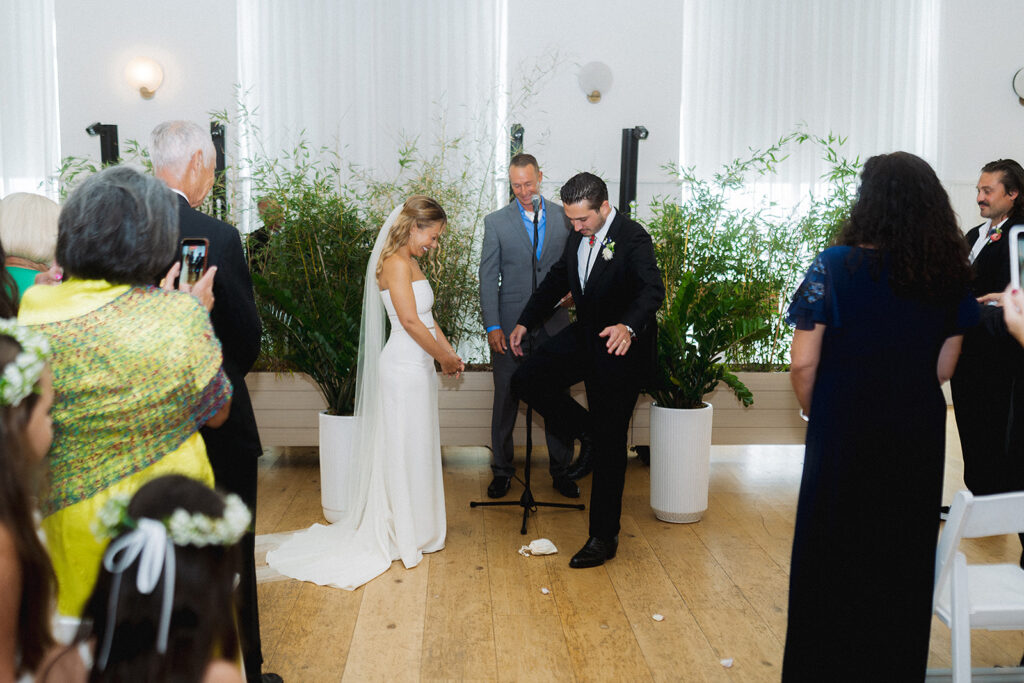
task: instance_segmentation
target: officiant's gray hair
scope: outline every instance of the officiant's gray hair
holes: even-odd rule
[[[216,154],[210,133],[191,121],[175,120],[161,123],[154,128],[151,134],[150,157],[155,171],[166,170],[178,176],[182,175],[193,154],[197,151],[201,151],[204,164],[208,166],[215,162]]]

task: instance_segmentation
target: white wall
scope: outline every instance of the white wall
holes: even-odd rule
[[[939,110],[939,155],[935,168],[945,184],[965,229],[981,222],[975,200],[975,187],[981,167],[989,161],[1000,158],[1013,158],[1024,164],[1024,109],[1011,88],[1012,77],[1024,64],[1024,3],[1019,0],[990,0],[983,4],[965,0],[951,0],[944,3],[940,57]]]
[[[653,194],[672,190],[659,166],[677,159],[679,147],[678,121],[681,97],[681,3],[676,0],[599,0],[551,3],[544,0],[509,1],[508,77],[513,102],[522,94],[522,83],[557,50],[559,57],[511,120],[526,126],[526,149],[538,155],[545,173],[545,194],[553,194],[560,183],[579,170],[593,170],[609,180],[613,204],[617,199],[622,127],[647,126],[651,137],[639,145],[639,198],[642,204]],[[130,138],[145,141],[154,124],[171,117],[206,121],[208,112],[232,106],[236,79],[235,2],[182,0],[172,4],[108,0],[102,3],[56,0],[62,154],[99,157],[99,140],[85,135],[84,128],[95,121],[118,124],[121,143]],[[1024,65],[1024,1],[991,0],[982,8],[970,0],[946,0],[943,4],[939,94],[939,154],[933,161],[966,227],[978,222],[973,190],[980,166],[991,159],[1008,156],[1024,161],[1024,110],[1009,87],[1014,72]],[[144,100],[125,84],[122,73],[126,60],[139,54],[152,56],[164,65],[165,83],[153,100]],[[588,103],[576,82],[578,66],[595,59],[609,65],[615,82],[599,104]]]
[[[551,2],[544,0],[515,0],[509,3],[508,63],[512,100],[521,94],[521,80],[557,51],[559,57],[551,74],[541,82],[522,111],[513,113],[513,121],[525,125],[525,150],[536,155],[545,174],[544,195],[555,195],[560,184],[579,171],[593,171],[608,181],[612,203],[617,205],[622,129],[642,124],[650,131],[650,138],[639,143],[638,200],[642,206],[656,193],[673,191],[660,166],[679,157],[682,3],[677,0],[591,0],[584,2]],[[611,88],[596,105],[588,102],[576,79],[580,65],[599,60],[610,67],[614,80]]]
[[[62,156],[85,156],[99,160],[99,138],[86,135],[85,128],[95,122],[117,124],[122,153],[127,139],[135,139],[145,144],[154,125],[169,119],[191,119],[205,127],[209,112],[233,106],[236,77],[235,3],[227,1],[178,0],[172,3],[113,0],[86,3],[79,0],[55,0],[61,141]],[[153,98],[147,101],[127,85],[122,73],[128,61],[137,56],[150,56],[163,66],[165,82]]]

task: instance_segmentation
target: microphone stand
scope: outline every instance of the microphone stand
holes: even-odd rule
[[[585,504],[577,504],[535,501],[531,488],[532,434],[532,407],[527,403],[526,418],[526,447],[523,482],[524,490],[519,501],[470,501],[470,508],[485,506],[507,506],[518,505],[523,508],[522,524],[520,534],[527,534],[527,520],[531,511],[536,512],[538,507],[547,507],[585,510]],[[531,270],[531,296],[536,292],[538,265],[537,247],[539,239],[539,227],[540,201],[538,196],[534,195],[533,240],[531,252],[532,259]],[[533,352],[534,333],[530,332],[526,335],[527,355]]]

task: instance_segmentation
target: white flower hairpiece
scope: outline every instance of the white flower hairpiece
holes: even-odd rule
[[[203,547],[210,545],[232,545],[238,542],[250,527],[251,513],[242,500],[235,494],[228,494],[225,498],[225,508],[222,516],[216,519],[200,513],[190,513],[179,507],[165,520],[155,520],[166,526],[168,538],[176,545]],[[127,512],[130,496],[122,494],[112,496],[100,510],[97,517],[93,520],[92,531],[99,540],[112,539],[125,530],[138,528],[138,523]]]
[[[251,513],[236,493],[225,496],[225,508],[222,516],[216,519],[200,513],[190,513],[181,508],[176,508],[169,518],[161,520],[142,517],[136,520],[130,517],[127,510],[130,499],[128,494],[115,494],[103,505],[93,523],[93,533],[99,540],[114,539],[104,554],[103,565],[112,575],[111,590],[106,627],[97,661],[100,671],[106,668],[111,649],[122,575],[129,567],[138,562],[136,587],[141,594],[151,595],[164,577],[164,583],[156,647],[159,654],[166,654],[175,587],[175,546],[234,545],[249,528]]]
[[[16,319],[0,319],[0,334],[14,338],[22,348],[13,361],[7,364],[0,376],[0,406],[15,406],[35,391],[44,368],[50,351],[47,339],[41,335],[17,324]]]

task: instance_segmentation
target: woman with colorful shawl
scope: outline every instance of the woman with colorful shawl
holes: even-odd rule
[[[63,284],[33,288],[24,294],[18,322],[34,327],[50,340],[55,398],[53,409],[54,439],[46,464],[47,478],[39,503],[47,543],[58,581],[58,612],[77,617],[94,585],[105,544],[92,533],[100,510],[112,496],[130,496],[146,482],[167,473],[187,475],[212,486],[213,477],[199,429],[202,425],[220,426],[229,411],[231,387],[221,367],[221,351],[205,308],[194,295],[152,287],[174,259],[178,242],[178,213],[173,194],[161,181],[118,165],[88,178],[66,201],[58,221],[57,259],[64,271]]]

